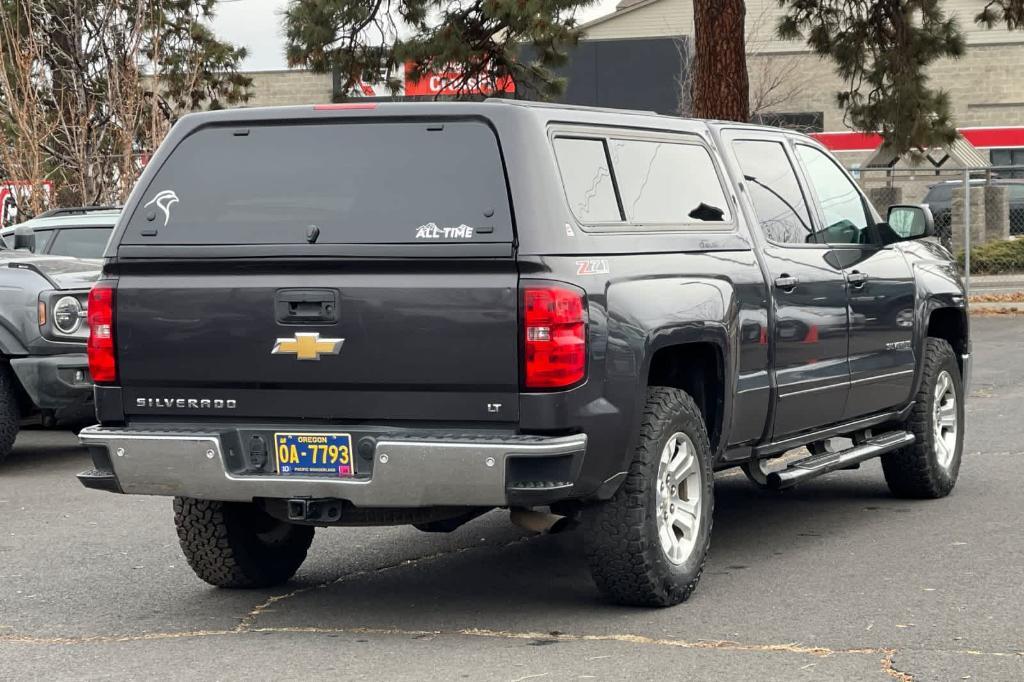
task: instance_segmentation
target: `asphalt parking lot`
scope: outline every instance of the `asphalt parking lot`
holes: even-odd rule
[[[449,535],[425,534],[410,528],[319,530],[307,562],[289,585],[274,591],[232,592],[213,589],[195,579],[178,550],[168,499],[117,496],[83,489],[73,476],[88,464],[74,437],[61,431],[25,431],[0,472],[0,679],[117,678],[280,678],[540,680],[643,678],[690,679],[1012,680],[1024,678],[1024,469],[1020,468],[1024,435],[1024,355],[1020,341],[1024,318],[974,319],[976,360],[965,455],[959,484],[950,498],[925,503],[890,498],[877,462],[810,482],[785,494],[760,493],[735,474],[720,475],[712,554],[699,588],[689,603],[666,610],[629,609],[603,604],[588,577],[577,533],[535,537],[508,524],[506,514],[494,512]]]

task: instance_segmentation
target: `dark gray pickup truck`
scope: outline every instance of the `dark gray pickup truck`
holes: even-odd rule
[[[405,524],[442,532],[498,506],[524,515],[544,509],[579,523],[595,583],[613,601],[664,606],[686,600],[698,581],[710,545],[715,471],[739,466],[757,486],[782,488],[880,456],[888,485],[899,496],[926,498],[949,494],[960,468],[970,347],[964,290],[950,254],[936,242],[928,208],[897,205],[883,221],[837,162],[811,138],[778,129],[680,119],[641,113],[490,101],[479,103],[367,103],[201,113],[183,118],[147,166],[107,247],[102,278],[89,296],[89,353],[99,424],[81,433],[95,466],[79,478],[88,487],[123,493],[174,496],[174,519],[185,556],[200,578],[223,587],[267,586],[288,580],[303,562],[316,526]],[[779,466],[777,458],[804,445],[811,454]]]

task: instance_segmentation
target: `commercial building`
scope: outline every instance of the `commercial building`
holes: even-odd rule
[[[943,9],[958,20],[967,40],[967,54],[959,60],[943,60],[932,65],[928,72],[932,85],[950,93],[954,119],[965,135],[994,165],[1015,164],[1024,165],[1024,38],[1024,30],[1011,31],[1001,27],[986,29],[973,22],[984,3],[961,0],[944,0]],[[776,0],[747,0],[746,32],[752,113],[765,122],[800,127],[810,132],[842,133],[828,137],[828,143],[852,164],[865,160],[878,145],[877,137],[846,134],[843,113],[836,104],[836,95],[843,87],[831,64],[814,54],[800,41],[782,41],[774,33],[783,11]],[[623,0],[614,12],[583,25],[588,40],[593,41],[693,35],[693,0]]]
[[[561,101],[572,104],[650,110],[665,114],[679,114],[681,83],[685,80],[689,38],[682,36],[654,36],[635,38],[583,41],[570,52],[567,64],[555,72],[566,79],[567,87]],[[327,102],[344,98],[341,80],[328,74],[313,74],[303,71],[249,72],[253,80],[254,96],[248,106]],[[443,97],[457,93],[450,83],[460,83],[460,75],[454,71],[435,73],[413,81],[408,68],[396,74],[401,86],[398,99]],[[482,95],[492,94],[491,89],[511,94],[516,88],[510,80],[493,84],[464,84],[466,91]],[[360,83],[357,94],[363,97],[389,100],[395,98],[383,87]],[[530,60],[529,48],[523,48],[522,60]],[[530,98],[532,93],[517,93],[522,97]]]
[[[622,0],[614,12],[583,25],[585,36],[563,73],[570,81],[564,102],[654,110],[666,114],[687,113],[683,92],[688,76],[688,56],[692,52],[693,0]],[[945,11],[959,20],[968,42],[967,54],[961,60],[942,60],[929,67],[930,83],[949,92],[955,119],[965,137],[992,165],[1024,165],[1024,30],[984,29],[973,21],[982,4],[965,0],[944,0]],[[747,0],[747,42],[752,114],[757,121],[815,132],[852,167],[867,161],[879,144],[877,136],[849,133],[835,96],[843,87],[831,64],[814,54],[800,41],[780,41],[774,30],[783,12],[776,0]],[[328,102],[339,96],[337,81],[329,74],[313,74],[303,71],[253,72],[254,86],[252,106]],[[428,84],[421,84],[414,94],[430,94]],[[368,96],[385,94],[366,91]]]

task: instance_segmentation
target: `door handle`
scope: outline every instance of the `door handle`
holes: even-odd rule
[[[857,271],[852,271],[847,275],[847,279],[850,284],[857,288],[861,288],[869,278],[867,274]]]
[[[775,286],[786,291],[790,291],[795,288],[799,281],[800,280],[796,277],[783,274],[775,279],[774,282]]]
[[[276,318],[279,323],[290,324],[331,323],[337,322],[337,291],[329,289],[293,289],[291,290],[279,290],[275,297],[275,308]]]

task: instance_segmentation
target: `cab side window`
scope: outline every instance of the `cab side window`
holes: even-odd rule
[[[818,241],[833,244],[859,244],[872,242],[870,227],[875,224],[857,187],[829,156],[817,148],[799,144],[796,150],[806,170],[808,180],[816,192],[825,224]]]
[[[729,220],[728,204],[710,154],[704,147],[693,144],[613,138],[609,140],[609,149],[627,223],[638,225],[679,225],[704,222],[724,222]]]
[[[744,182],[763,232],[770,241],[780,244],[803,244],[809,241],[814,241],[812,225],[807,205],[794,169],[782,143],[764,140],[738,140],[733,143],[733,149],[744,177]]]
[[[710,151],[696,135],[625,131],[606,135],[596,131],[580,131],[579,135],[570,132],[556,134],[553,140],[554,152],[569,207],[579,223],[610,231],[663,231],[707,228],[730,229],[733,221],[726,192]]]

